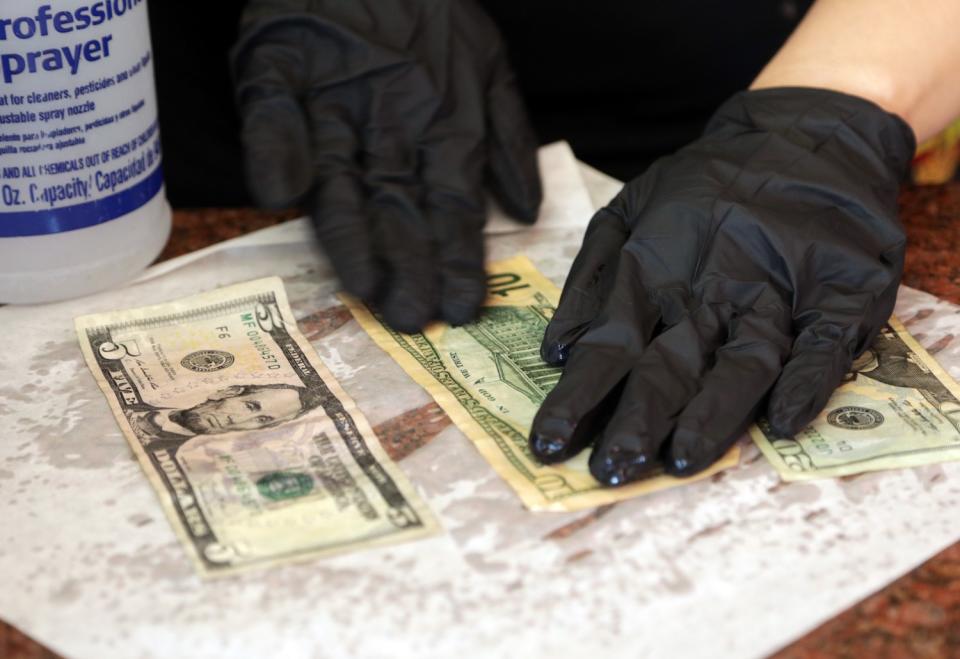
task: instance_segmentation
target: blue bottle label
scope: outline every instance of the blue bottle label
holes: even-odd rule
[[[44,235],[79,229],[107,222],[134,211],[153,199],[163,186],[161,155],[146,0],[62,0],[54,4],[37,4],[35,0],[4,0],[0,12],[0,237]]]

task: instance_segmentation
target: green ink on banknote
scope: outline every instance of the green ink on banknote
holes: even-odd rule
[[[293,499],[305,496],[313,491],[314,485],[313,480],[309,475],[301,473],[277,472],[262,477],[257,480],[257,489],[264,498],[273,501]]]

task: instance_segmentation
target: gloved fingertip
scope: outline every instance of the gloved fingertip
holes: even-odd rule
[[[455,283],[447,283],[444,287],[441,298],[441,316],[446,322],[455,327],[470,323],[478,317],[486,296],[486,287],[484,278],[481,271],[481,276],[474,280],[462,280]]]
[[[636,445],[632,447],[625,446],[623,442],[609,442],[593,451],[589,461],[589,470],[596,480],[604,485],[614,487],[621,486],[634,482],[650,475],[658,469],[657,464],[650,452],[643,448],[643,442],[639,442],[634,438],[628,438],[624,443]]]
[[[806,427],[817,415],[807,406],[796,406],[786,407],[782,405],[771,405],[767,412],[767,420],[773,433],[779,437],[793,437]]]
[[[451,300],[445,299],[441,305],[441,314],[443,319],[449,324],[454,327],[465,325],[473,321],[478,317],[481,306],[478,302],[459,300]]]
[[[623,486],[641,479],[653,472],[656,468],[645,454],[638,454],[637,455],[620,459],[606,458],[590,460],[590,472],[597,481],[606,486],[615,487]]]
[[[533,225],[539,217],[542,200],[542,192],[538,184],[535,191],[527,197],[505,209],[511,216],[519,222],[526,225]]]
[[[544,464],[550,464],[565,460],[575,428],[574,424],[567,420],[551,417],[535,420],[533,429],[529,438],[529,447],[534,456]]]
[[[298,205],[309,192],[314,183],[311,153],[308,148],[308,134],[301,112],[290,99],[282,99],[279,105],[268,103],[261,104],[247,115],[242,137],[244,147],[245,175],[247,186],[252,198],[262,209],[285,209]]]
[[[249,172],[247,177],[250,194],[257,206],[267,210],[283,210],[297,206],[303,199],[312,183],[300,176],[294,175],[263,174],[258,172]]]
[[[813,336],[826,335],[833,343],[815,350],[800,351],[784,368],[784,372],[771,391],[766,411],[766,416],[773,432],[782,437],[792,437],[805,429],[823,410],[837,386],[841,384],[844,375],[851,370],[853,360],[851,352],[842,346],[839,339],[844,333],[831,327],[815,328],[804,331]]]
[[[389,295],[381,307],[383,317],[389,326],[400,333],[413,334],[420,332],[433,317],[434,309],[427,296],[414,296],[402,292],[398,293],[394,292]]]
[[[570,350],[570,346],[564,343],[552,342],[549,343],[545,341],[541,346],[541,358],[550,365],[555,366],[561,366],[565,365],[569,358]]]
[[[549,435],[543,435],[535,432],[529,437],[530,448],[535,457],[546,464],[562,460],[561,456],[566,448],[567,444],[563,438]]]
[[[416,334],[422,331],[429,320],[429,315],[410,312],[408,311],[384,311],[383,316],[389,326],[396,331],[405,334]]]
[[[555,316],[546,329],[541,346],[540,354],[544,361],[553,366],[564,366],[569,359],[573,347],[580,338],[585,334],[589,327],[588,323],[582,322],[563,322]]]
[[[351,296],[360,300],[368,302],[374,299],[379,285],[379,277],[377,273],[369,270],[359,272],[346,276],[341,276],[341,282],[345,292]]]
[[[354,297],[368,303],[376,300],[383,281],[383,272],[377,261],[370,256],[362,243],[355,243],[350,246],[350,254],[344,255],[345,249],[336,243],[325,244],[321,237],[321,243],[328,255],[342,287],[345,292]]]
[[[513,149],[500,151],[492,160],[491,166],[490,187],[498,203],[509,216],[523,224],[531,225],[538,219],[543,199],[543,188],[538,164],[536,140],[529,136],[518,140],[525,145],[515,145]]]
[[[665,470],[669,475],[680,478],[690,477],[706,469],[719,459],[722,443],[709,438],[701,431],[688,428],[678,427],[674,432],[668,448],[665,463]]]
[[[820,401],[821,396],[811,392],[812,385],[802,378],[795,378],[789,381],[778,384],[772,393],[767,409],[767,419],[774,433],[783,437],[792,437],[805,428],[816,416],[827,400]]]
[[[675,477],[686,477],[698,471],[700,461],[696,453],[688,443],[678,443],[676,437],[674,438],[666,460],[665,468],[667,473]]]

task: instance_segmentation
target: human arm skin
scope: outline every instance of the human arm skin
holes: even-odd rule
[[[960,3],[955,0],[818,0],[787,42],[752,83],[751,89],[782,87],[813,87],[839,91],[867,99],[904,119],[921,142],[935,135],[960,114]]]

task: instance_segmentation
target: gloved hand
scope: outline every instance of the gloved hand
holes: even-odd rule
[[[620,485],[647,476],[661,463],[668,473],[687,477],[709,466],[731,446],[766,401],[766,416],[779,434],[794,435],[819,413],[857,355],[867,348],[892,311],[903,267],[905,236],[897,216],[898,182],[906,171],[916,146],[912,131],[903,121],[865,100],[826,90],[783,88],[738,93],[718,109],[699,140],[654,165],[593,217],[541,347],[545,361],[566,367],[558,386],[547,397],[533,423],[530,448],[545,463],[561,462],[593,443],[590,472],[603,484]]]
[[[347,291],[380,307],[387,322],[400,331],[415,332],[437,315],[454,325],[473,319],[486,294],[482,229],[485,219],[483,188],[485,175],[502,207],[525,223],[534,222],[542,196],[534,140],[498,30],[472,0],[251,0],[244,15],[240,38],[232,55],[249,186],[258,203],[270,208],[301,204],[313,218],[319,239]]]

